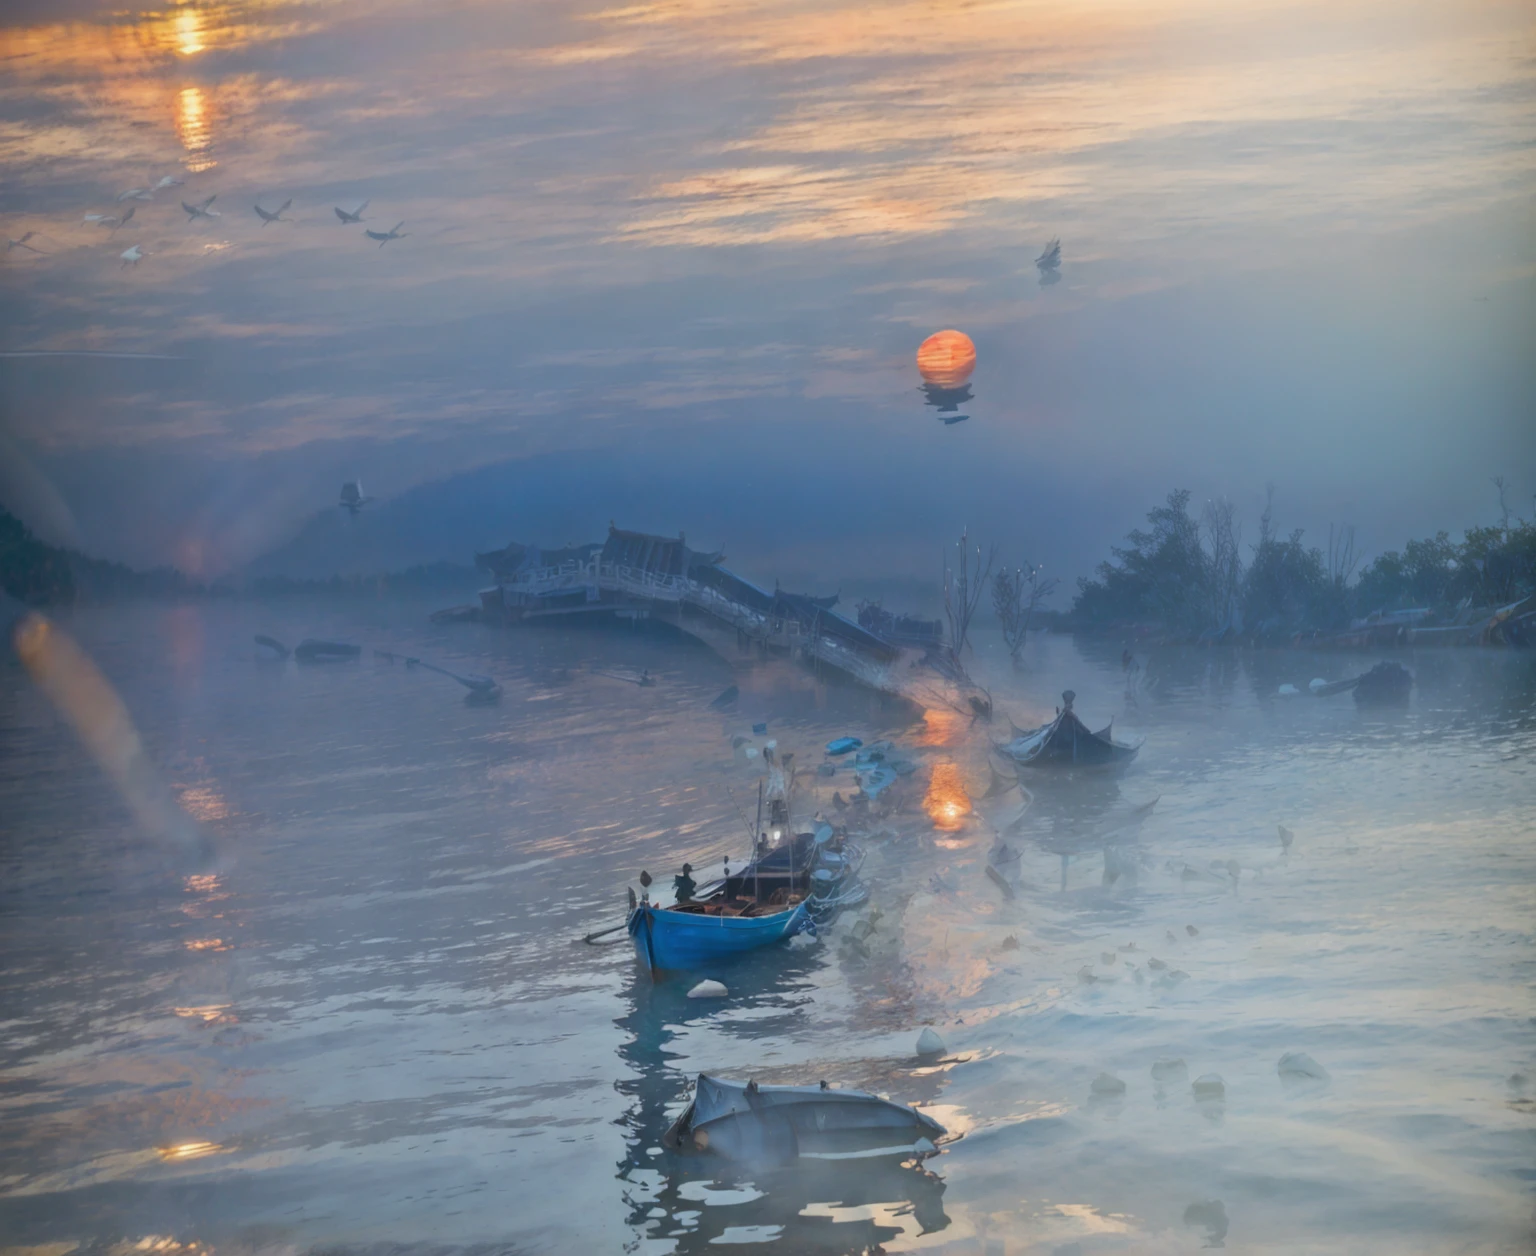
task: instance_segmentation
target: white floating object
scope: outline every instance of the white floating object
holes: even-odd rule
[[[759,757],[760,751],[754,746],[745,746],[743,753],[745,757],[749,760]]]
[[[1278,1065],[1278,1071],[1281,1077],[1296,1077],[1320,1080],[1329,1080],[1330,1074],[1308,1054],[1304,1052],[1287,1052],[1281,1056]]]
[[[946,1044],[940,1035],[931,1027],[924,1027],[917,1040],[916,1051],[919,1056],[926,1056],[941,1055],[946,1049]]]
[[[936,1154],[937,1150],[936,1145],[930,1140],[926,1138],[919,1138],[913,1146],[913,1150],[916,1154],[925,1156],[929,1155]]]
[[[1224,1081],[1220,1075],[1212,1073],[1198,1077],[1192,1085],[1193,1094],[1198,1099],[1219,1099],[1224,1098]]]
[[[1309,683],[1309,689],[1314,693],[1323,688],[1327,687],[1328,682],[1322,678],[1313,678]]]
[[[1286,697],[1299,695],[1300,691],[1297,687],[1292,684],[1287,683],[1280,686],[1278,690],[1278,696]]]
[[[1106,1072],[1102,1072],[1093,1081],[1090,1088],[1092,1093],[1098,1095],[1120,1095],[1125,1093],[1126,1085],[1124,1081]]]
[[[705,979],[689,990],[687,997],[691,999],[722,998],[728,996],[728,989],[723,983],[710,979]]]

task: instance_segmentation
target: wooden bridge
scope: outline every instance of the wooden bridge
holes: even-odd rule
[[[705,642],[728,659],[778,656],[796,659],[816,670],[829,669],[882,692],[897,694],[901,648],[833,610],[837,597],[819,598],[762,588],[723,567],[724,554],[690,550],[684,536],[664,537],[620,530],[611,525],[606,542],[551,550],[513,543],[502,550],[477,555],[477,564],[492,574],[496,584],[481,592],[482,612],[488,620],[510,624],[573,615],[665,622]]]

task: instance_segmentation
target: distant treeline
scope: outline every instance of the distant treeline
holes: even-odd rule
[[[0,506],[0,588],[15,598],[33,605],[65,604],[78,600],[103,600],[132,596],[181,596],[206,592],[204,586],[173,569],[161,567],[147,572],[136,571],[122,564],[89,557],[72,550],[51,546],[37,539],[19,519]]]
[[[1177,490],[1147,515],[1148,528],[1134,530],[1091,579],[1081,578],[1069,617],[1074,627],[1096,630],[1133,624],[1157,628],[1171,636],[1243,635],[1256,639],[1341,630],[1373,614],[1421,607],[1446,618],[1462,607],[1497,607],[1536,592],[1536,523],[1504,513],[1500,525],[1470,527],[1459,541],[1444,532],[1380,555],[1358,571],[1352,527],[1331,528],[1326,549],[1305,544],[1300,528],[1284,536],[1275,531],[1271,505],[1261,516],[1257,543],[1245,547],[1231,502],[1209,501],[1197,520],[1190,512],[1190,491]]]
[[[102,601],[138,597],[250,596],[261,597],[314,596],[372,597],[388,594],[461,594],[474,589],[481,578],[474,567],[443,562],[414,566],[397,573],[368,576],[335,576],[328,580],[267,577],[244,582],[228,578],[205,584],[167,566],[144,572],[42,542],[16,517],[0,506],[0,587],[8,594],[31,605],[63,605],[78,601]]]
[[[484,579],[475,567],[441,561],[436,563],[416,565],[395,573],[345,576],[337,575],[327,579],[302,579],[280,576],[264,577],[242,583],[240,593],[260,597],[314,596],[367,597],[407,593],[459,594],[474,590]]]

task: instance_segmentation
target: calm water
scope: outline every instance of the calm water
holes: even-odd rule
[[[921,1251],[983,1254],[1193,1251],[1207,1244],[1264,1253],[1526,1252],[1532,1239],[1533,1118],[1534,1078],[1536,670],[1527,658],[1445,653],[1409,660],[1420,681],[1408,711],[1368,716],[1345,698],[1270,700],[1277,684],[1352,673],[1360,659],[1322,656],[1153,656],[1158,685],[1128,704],[1116,642],[1096,654],[1062,637],[1033,641],[1017,674],[981,648],[999,705],[1028,726],[1071,684],[1087,717],[1148,738],[1136,766],[1117,785],[1040,793],[1009,840],[1022,851],[1018,899],[1007,903],[983,874],[987,847],[1021,812],[1017,793],[965,807],[946,780],[985,787],[986,732],[936,709],[916,725],[891,724],[871,699],[782,670],[745,675],[735,715],[706,708],[733,676],[716,657],[684,644],[622,633],[530,634],[428,626],[420,610],[289,605],[93,610],[72,625],[122,691],[181,799],[219,844],[209,866],[184,867],[133,831],[108,788],[14,668],[0,697],[5,1138],[0,1139],[0,1241],[46,1252],[127,1242],[167,1252],[382,1248],[690,1252],[739,1241],[777,1252]],[[744,850],[741,818],[757,778],[729,740],[756,720],[811,764],[831,735],[894,736],[920,763],[885,815],[862,817],[879,920],[863,955],[833,933],[721,973],[732,989],[724,1003],[689,1002],[686,978],[652,987],[626,946],[582,946],[581,934],[620,919],[625,884]],[[710,1160],[673,1164],[655,1150],[688,1076],[699,1070],[864,1085],[929,1107],[960,1139],[924,1166],[741,1174]],[[507,691],[499,708],[466,708],[451,681],[377,661],[308,668],[254,661],[254,632],[337,634],[498,675]],[[1297,1086],[1276,1073],[1282,1052],[1308,1051],[1332,1078]],[[922,1024],[939,1029],[951,1054],[925,1068],[911,1054]],[[801,787],[807,812],[849,783],[817,777]],[[661,679],[646,690],[592,670],[643,666]],[[1196,1101],[1191,1081],[1216,1073],[1225,1097]],[[1156,796],[1150,819],[1124,828],[1124,810]],[[1091,1093],[1104,1071],[1125,1081],[1121,1097]],[[1186,1068],[1154,1081],[1153,1062],[1177,1057]]]

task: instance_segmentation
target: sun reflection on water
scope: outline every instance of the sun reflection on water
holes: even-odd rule
[[[923,806],[937,829],[947,832],[959,831],[972,808],[971,799],[965,788],[958,766],[952,763],[935,764]]]
[[[212,134],[208,106],[203,91],[194,84],[181,89],[176,98],[175,126],[178,138],[187,155],[184,160],[185,167],[193,172],[202,172],[218,164],[212,154]]]

